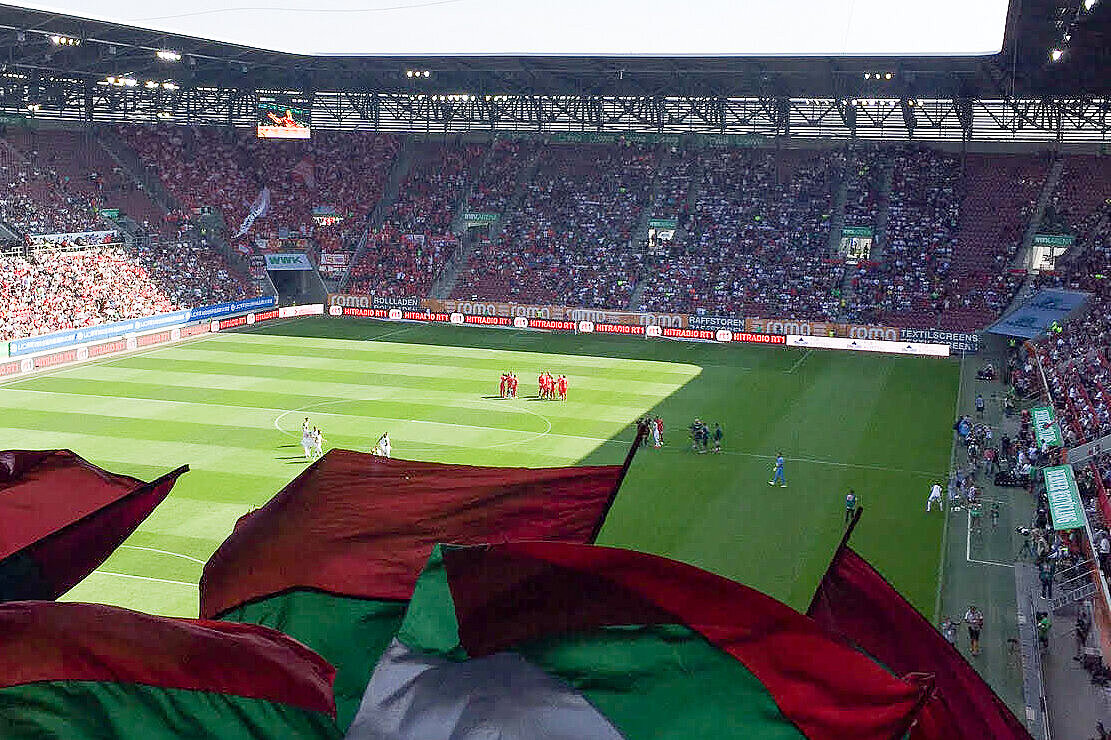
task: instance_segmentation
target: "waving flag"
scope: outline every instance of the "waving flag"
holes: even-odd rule
[[[596,738],[634,740],[642,738],[794,738],[876,740],[904,737],[929,694],[929,682],[899,678],[820,628],[811,620],[762,593],[685,564],[631,551],[562,543],[511,543],[481,547],[441,546],[435,550],[416,588],[401,628],[374,673],[347,738],[433,739],[481,735],[509,740]]]
[[[539,469],[478,467],[399,460],[333,449],[259,509],[243,517],[207,563],[200,582],[201,617],[269,625],[301,640],[337,666],[336,696],[341,727],[353,716],[375,664],[396,632],[422,567],[437,542],[477,543],[529,539],[593,542],[635,451],[632,447],[625,465]]]
[[[270,188],[264,186],[250,207],[240,226],[238,231],[233,238],[233,240],[238,238],[247,234],[256,219],[265,216],[269,210],[271,198]]]
[[[206,736],[228,740],[267,738],[341,738],[334,721],[331,666],[303,645],[275,631],[256,626],[157,617],[103,605],[28,601],[0,604],[0,729],[5,739],[36,738],[151,740]]]
[[[847,533],[809,607],[808,614],[829,631],[842,637],[890,669],[899,673],[923,672],[933,674],[937,690],[911,735],[912,740],[974,740],[988,738],[995,740],[1029,740],[1029,733],[1004,703],[959,652],[865,560],[847,546]]]
[[[53,600],[69,590],[104,562],[169,493],[178,477],[189,469],[184,466],[150,483],[100,469],[68,450],[24,451],[0,451],[0,601],[32,599]]]

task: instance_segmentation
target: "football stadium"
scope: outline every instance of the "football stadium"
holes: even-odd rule
[[[738,3],[505,5],[487,0],[379,3],[273,1],[266,6],[52,0],[0,6],[0,738],[704,739],[715,738],[1108,739],[1111,711],[1111,8],[1107,0]]]

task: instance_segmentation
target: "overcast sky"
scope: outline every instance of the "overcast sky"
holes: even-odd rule
[[[316,55],[650,55],[673,56],[791,55],[982,55],[1001,50],[1008,0],[582,0],[184,0],[49,0],[19,4],[28,7],[273,50]]]

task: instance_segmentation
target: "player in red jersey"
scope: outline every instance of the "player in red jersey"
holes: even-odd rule
[[[545,374],[541,371],[538,376],[538,398],[543,399],[544,397],[546,384]]]
[[[567,392],[567,380],[565,376],[561,374],[558,378],[557,383],[558,393],[560,401],[565,401]]]
[[[515,373],[511,373],[509,379],[510,393],[511,397],[517,397],[518,379]]]
[[[508,374],[504,373],[500,376],[499,391],[499,396],[505,399],[506,395],[506,390],[508,378]]]

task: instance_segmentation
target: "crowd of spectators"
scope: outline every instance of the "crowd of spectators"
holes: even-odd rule
[[[116,161],[115,162],[93,134],[85,131],[13,129],[5,135],[6,140],[32,164],[54,172],[64,192],[69,196],[86,200],[92,209],[110,208],[118,209],[150,232],[160,232],[167,237],[172,233],[170,229],[165,229],[162,210]]]
[[[502,214],[504,229],[491,241],[485,237],[460,270],[452,294],[459,298],[502,299],[623,309],[638,295],[634,309],[968,329],[984,326],[1008,304],[1021,277],[1009,270],[1052,162],[1035,155],[955,155],[924,146],[855,144],[826,150],[774,149],[698,150],[625,144],[545,144],[531,140],[496,139],[492,144],[433,142],[412,144],[413,164],[351,273],[347,290],[387,295],[424,294],[459,252],[452,222],[461,210]],[[252,227],[251,237],[312,237],[323,251],[350,249],[380,199],[402,141],[396,136],[347,132],[317,132],[311,141],[258,140],[253,131],[203,127],[122,126],[118,131],[184,208],[165,217],[173,232],[188,228],[192,211],[208,205],[222,211],[228,231],[233,234],[263,186],[270,189],[270,211]],[[0,150],[0,218],[31,232],[93,230],[106,193],[121,194],[134,184],[95,147],[82,147],[76,133],[13,136]],[[1110,174],[1099,157],[1070,156],[1047,208],[1041,231],[1078,234],[1084,244],[1104,218]],[[834,206],[844,187],[844,227],[867,226],[877,234],[876,257],[848,268],[830,248]],[[676,220],[680,239],[644,245],[642,228],[649,218]],[[344,219],[323,227],[315,205]],[[1085,263],[1057,280],[1076,279],[1093,266]],[[1085,252],[1088,263],[1102,253],[1099,242]],[[535,174],[523,182],[523,172],[535,161]]]
[[[68,176],[45,164],[38,164],[5,140],[0,142],[0,219],[18,234],[29,236],[92,231],[102,229],[98,214],[98,202],[83,194],[72,191]]]
[[[252,130],[205,127],[133,126],[121,126],[118,132],[188,213],[206,206],[221,211],[228,229],[234,234],[264,186],[270,190],[270,211],[252,225],[251,237],[270,237],[284,233],[315,237],[327,246],[334,246],[346,230],[360,231],[365,217],[380,200],[387,175],[401,144],[397,136],[356,132],[316,132],[310,140],[280,140],[258,139]],[[345,219],[332,227],[317,227],[313,219],[313,207],[328,207]]]
[[[411,170],[400,186],[397,198],[386,213],[384,225],[399,234],[422,234],[429,238],[443,237],[450,234],[450,227],[456,214],[456,208],[471,178],[480,164],[487,147],[483,145],[420,144],[415,147],[414,160]]]
[[[1092,295],[1081,316],[1051,328],[1047,336],[1025,346],[1021,354],[1016,353],[1011,370],[1014,384],[1020,390],[1038,394],[1043,387],[1042,372],[1054,403],[1066,448],[1111,435],[1111,267],[1111,187],[1111,173],[1087,178],[1089,184],[1103,182],[1099,197],[1089,195],[1073,200],[1062,198],[1060,187],[1053,196],[1059,209],[1077,240],[1073,255],[1066,254],[1058,263],[1056,272],[1039,275],[1037,286],[1087,291]],[[1077,482],[1094,529],[1097,548],[1107,546],[1108,512],[1099,505],[1100,492],[1111,492],[1111,454],[1104,453],[1093,457],[1077,476]],[[1111,547],[1107,547],[1108,552],[1099,558],[1106,576],[1111,578]]]
[[[693,182],[699,167],[699,159],[695,151],[672,148],[669,156],[657,174],[655,184],[655,193],[652,205],[651,219],[673,219],[678,221],[680,226],[684,226],[690,215],[690,194]]]
[[[885,170],[889,165],[889,158],[885,156],[885,151],[876,145],[857,145],[832,153],[835,166],[840,167],[845,185],[846,194],[844,210],[844,225],[850,227],[867,227],[876,230]]]
[[[613,309],[627,309],[642,262],[642,245],[633,245],[634,230],[648,202],[649,190],[657,168],[656,149],[634,144],[592,145],[548,146],[542,151],[535,176],[528,186],[519,210],[509,215],[501,238],[474,253],[461,270],[451,295],[458,298],[480,298]]]
[[[697,166],[702,173],[695,205],[686,226],[689,235],[686,242],[665,248],[652,264],[638,307],[643,310],[668,310],[725,315],[780,317],[837,318],[843,266],[829,255],[829,233],[832,204],[831,158],[797,150],[739,150],[701,152]]]
[[[892,183],[887,205],[887,220],[880,237],[882,253],[880,261],[859,264],[851,281],[853,298],[849,306],[848,317],[855,321],[926,327],[936,326],[939,316],[950,308],[951,297],[948,293],[946,282],[950,272],[959,226],[960,160],[954,155],[925,147],[906,146],[894,150]]]
[[[484,165],[472,183],[467,198],[466,211],[503,214],[507,209],[525,168],[536,154],[540,144],[534,141],[517,139],[497,139],[493,144]]]
[[[346,290],[350,293],[386,297],[427,296],[433,282],[454,255],[458,245],[457,240],[450,236],[431,236],[423,234],[401,234],[387,226],[369,234],[363,256],[352,265]]]
[[[192,307],[220,303],[249,295],[247,284],[217,255],[203,246],[184,243],[131,248],[118,245],[75,250],[34,249],[26,256],[0,256],[0,341],[136,318]]]

